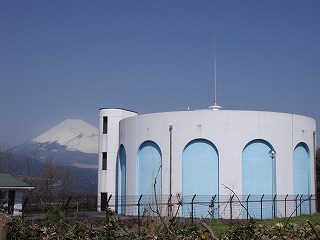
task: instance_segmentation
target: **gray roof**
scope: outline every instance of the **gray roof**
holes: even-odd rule
[[[0,189],[33,189],[34,187],[23,181],[12,176],[12,175],[5,173],[0,173]]]

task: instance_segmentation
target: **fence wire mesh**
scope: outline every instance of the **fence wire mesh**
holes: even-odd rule
[[[77,194],[79,195],[65,196],[50,196],[46,197],[44,196],[28,196],[23,199],[22,210],[25,213],[35,213],[39,212],[39,213],[47,211],[48,207],[52,205],[59,207],[61,210],[70,211],[97,211],[97,196],[92,194]]]
[[[65,211],[95,211],[99,210],[104,211],[110,208],[120,215],[145,217],[146,216],[174,216],[186,218],[205,218],[216,219],[220,218],[229,219],[248,219],[250,218],[261,219],[281,217],[298,216],[302,214],[311,214],[316,212],[316,201],[317,199],[315,195],[277,195],[273,196],[267,195],[248,195],[244,196],[230,195],[220,195],[208,196],[210,195],[170,196],[164,195],[155,197],[151,195],[129,196],[117,196],[107,195],[99,199],[96,195],[86,195],[82,194],[62,197],[58,196],[54,197],[30,197],[23,199],[22,208],[22,213],[30,213],[45,212],[50,205],[54,205]]]
[[[217,195],[213,196],[205,195],[175,196],[161,196],[156,198],[150,195],[142,195],[140,196],[122,196],[109,199],[107,207],[116,211],[117,213],[130,216],[134,215],[147,216],[151,216],[159,214],[168,216],[172,215],[189,218],[208,218],[215,219],[219,218],[236,219],[247,219],[251,218],[260,219],[295,216],[303,214],[311,214],[316,212],[316,195],[251,195],[242,196],[232,195]]]

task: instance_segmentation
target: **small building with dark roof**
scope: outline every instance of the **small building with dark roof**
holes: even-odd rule
[[[23,201],[23,190],[29,190],[34,189],[34,187],[23,181],[7,173],[0,173],[0,191],[2,191],[6,192],[7,196],[8,212],[10,214],[16,215],[20,215],[21,213]]]

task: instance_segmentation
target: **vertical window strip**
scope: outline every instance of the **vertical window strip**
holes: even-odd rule
[[[107,170],[107,154],[108,153],[104,152],[102,154],[102,170]]]
[[[107,134],[108,132],[108,117],[103,117],[103,134]]]

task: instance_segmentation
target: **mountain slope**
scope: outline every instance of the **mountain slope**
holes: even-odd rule
[[[98,129],[87,123],[82,120],[73,120],[67,119],[39,136],[33,139],[32,138],[32,142],[39,143],[47,143],[47,142],[51,143],[56,142],[61,145],[66,146],[66,150],[73,151],[77,150],[81,152],[88,153],[98,153]]]
[[[91,168],[96,168],[98,159],[98,129],[87,123],[82,120],[76,120],[68,119],[28,142],[14,148],[14,153],[18,154],[29,155],[36,152],[36,158],[40,160],[45,160],[46,158],[50,158],[56,162],[61,164],[68,165],[80,166],[84,168],[90,167]]]

